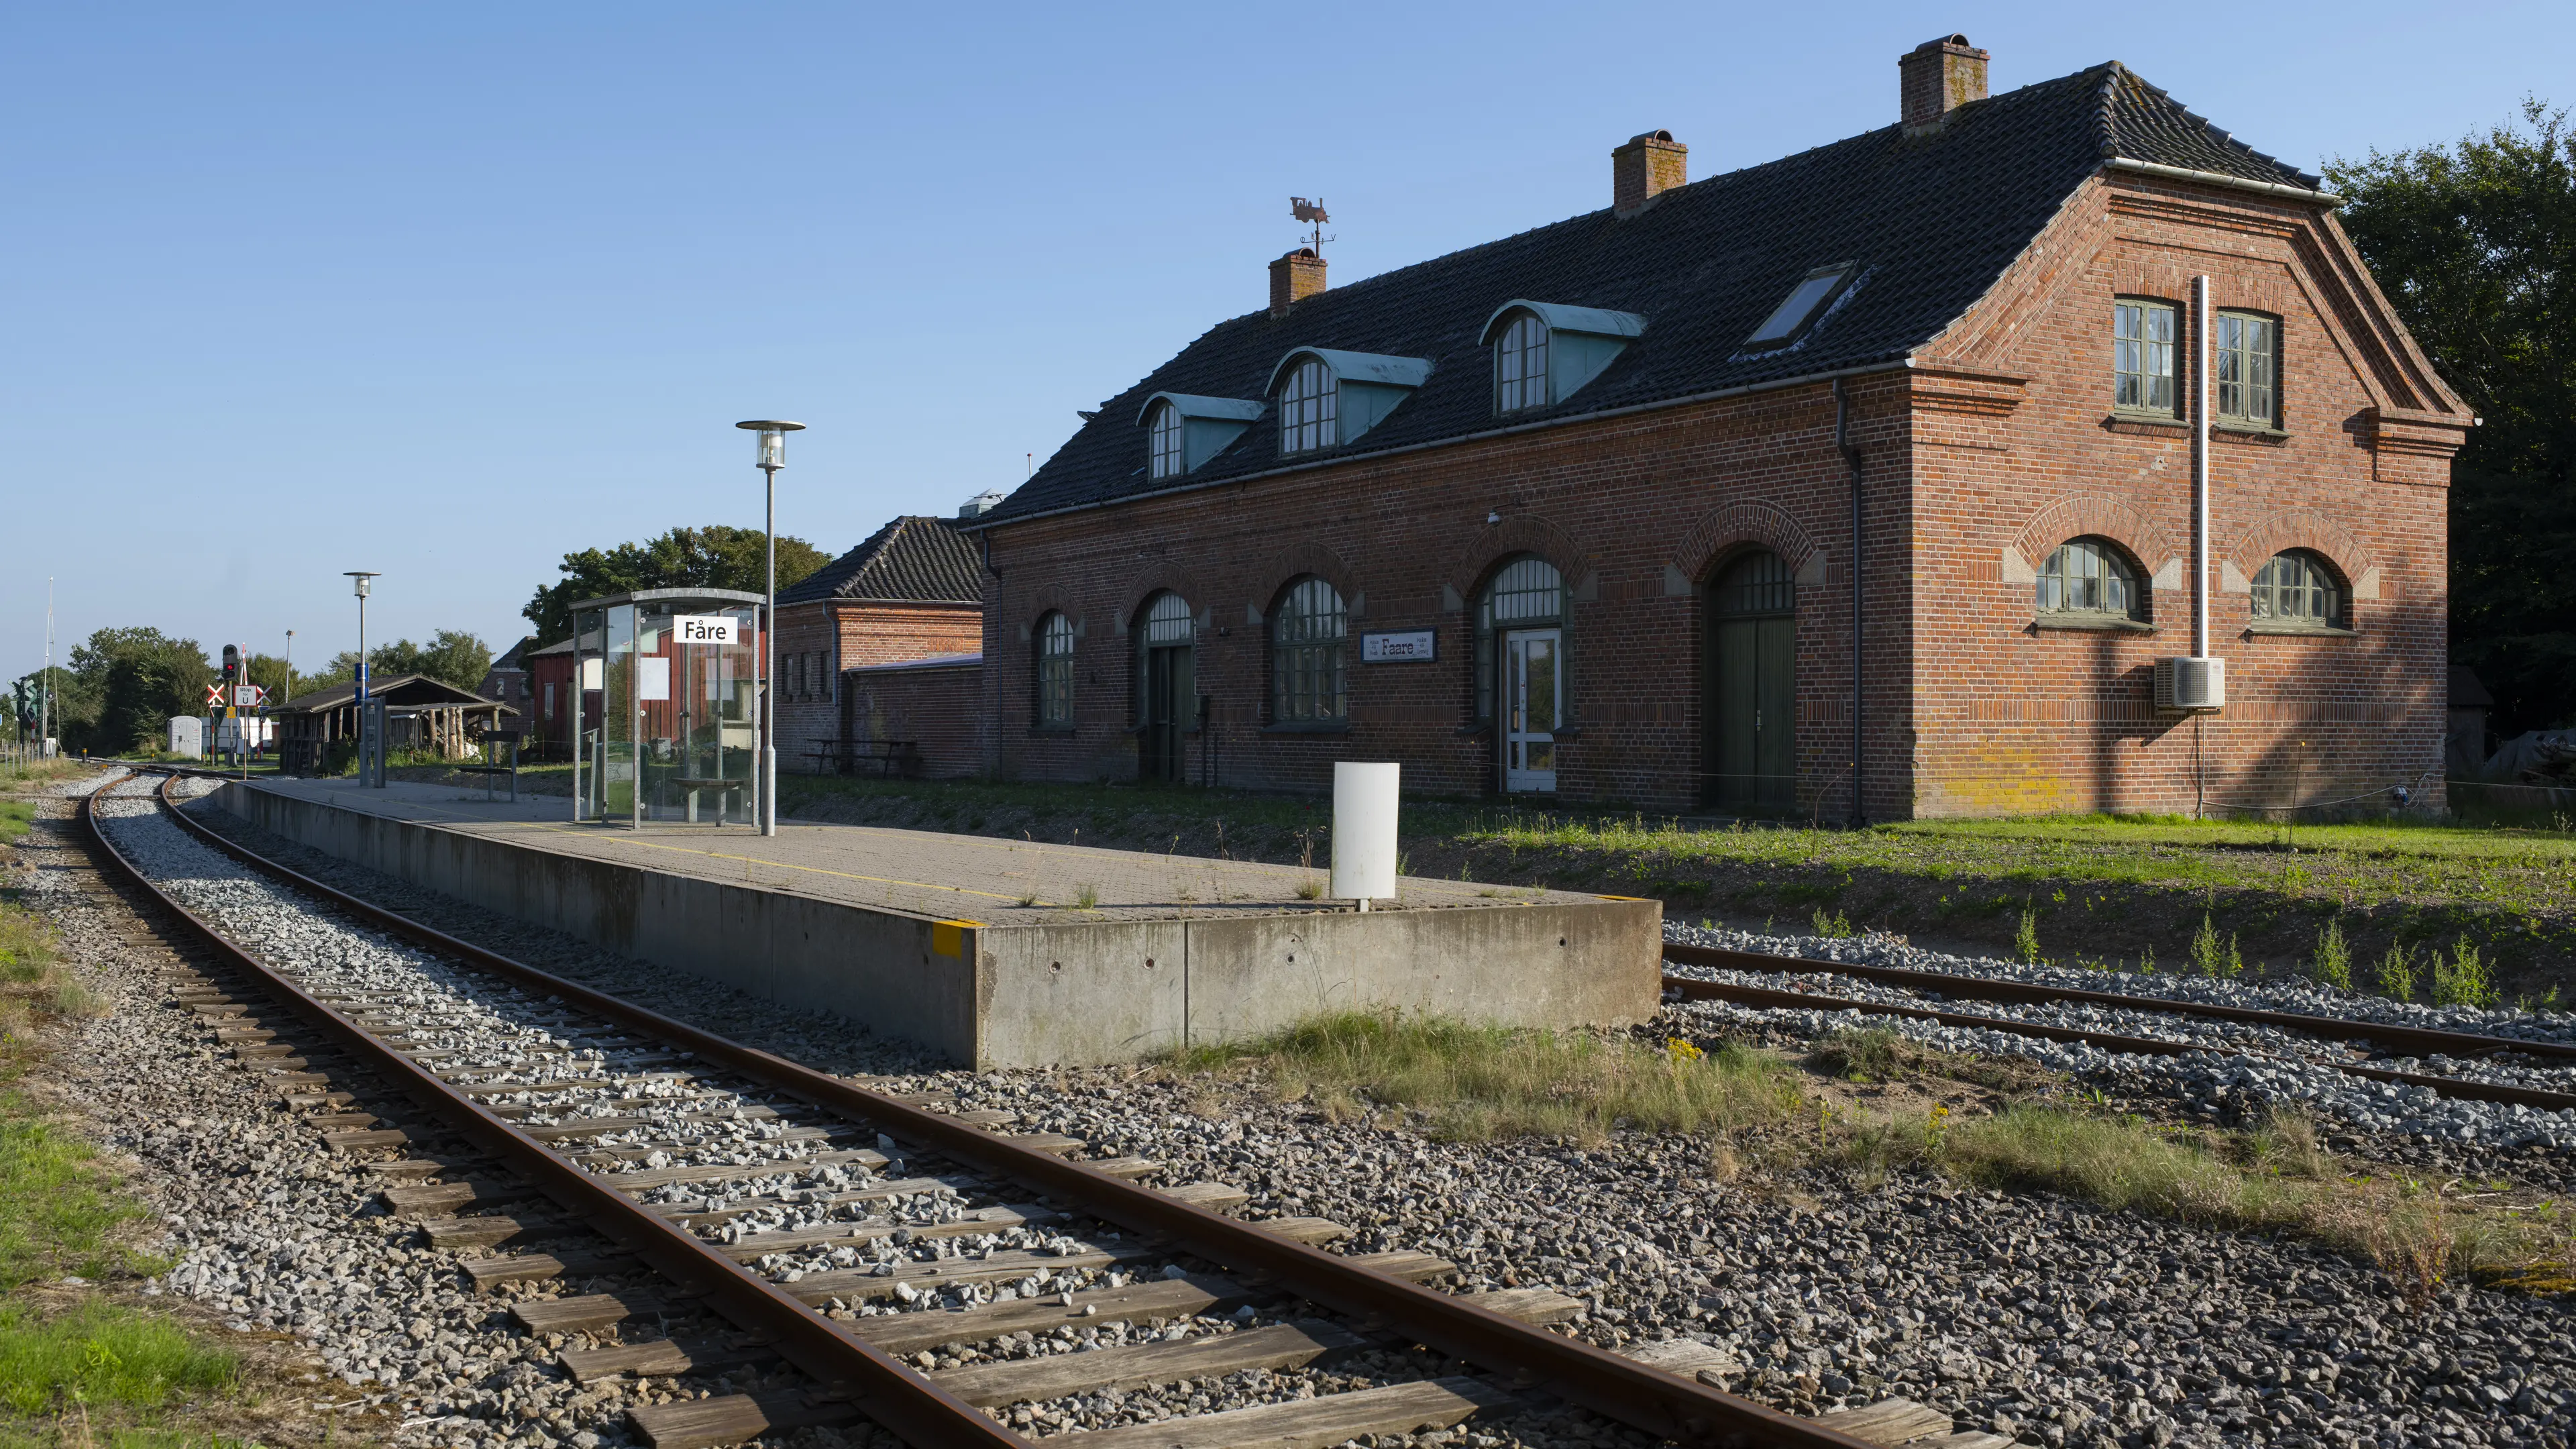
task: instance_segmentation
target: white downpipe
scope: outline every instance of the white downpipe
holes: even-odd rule
[[[2191,282],[2192,410],[2192,520],[2193,616],[2192,658],[2209,658],[2211,540],[2210,507],[2210,463],[2213,345],[2209,276],[2195,276]]]

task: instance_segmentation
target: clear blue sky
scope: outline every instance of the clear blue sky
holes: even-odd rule
[[[1998,92],[2116,57],[2250,143],[2298,164],[2447,140],[2509,118],[2526,92],[2576,104],[2576,5],[2355,3],[2198,6],[1550,4],[1290,6],[34,5],[0,12],[0,519],[0,671],[13,678],[39,662],[45,575],[56,574],[61,644],[124,623],[275,652],[293,627],[301,664],[355,643],[344,568],[381,569],[372,638],[463,626],[504,648],[562,553],[703,522],[760,523],[745,416],[803,419],[782,483],[781,526],[837,553],[897,512],[947,512],[979,489],[1012,486],[1093,408],[1215,322],[1263,303],[1266,261],[1295,242],[1291,193],[1327,200],[1337,284],[1607,204],[1611,147],[1658,125],[1688,143],[1695,178],[1760,162],[1892,121],[1900,51],[1952,29],[1991,51]]]

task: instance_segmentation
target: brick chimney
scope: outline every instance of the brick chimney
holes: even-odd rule
[[[1966,103],[1988,98],[1988,51],[1971,47],[1963,34],[1954,34],[1924,43],[1900,58],[1902,121],[1908,135],[1939,127],[1951,111]]]
[[[1637,135],[1613,152],[1614,178],[1614,211],[1620,220],[1644,210],[1659,193],[1687,184],[1687,146],[1674,140],[1670,132],[1661,129]]]
[[[1270,286],[1270,315],[1274,318],[1283,317],[1296,302],[1321,293],[1326,289],[1326,262],[1313,247],[1306,247],[1287,253],[1269,264]]]

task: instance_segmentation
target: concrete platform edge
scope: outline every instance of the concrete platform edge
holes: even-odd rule
[[[1235,919],[972,925],[606,861],[348,809],[236,782],[214,794],[220,808],[289,840],[478,906],[792,1007],[826,1012],[974,1068],[1128,1062],[1180,1047],[1256,1037],[1327,1010],[1415,1010],[1507,1026],[1629,1025],[1652,1016],[1660,999],[1660,902],[1608,899],[1476,909],[1281,914]]]

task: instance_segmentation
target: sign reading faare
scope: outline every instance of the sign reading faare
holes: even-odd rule
[[[1436,658],[1436,632],[1431,630],[1364,633],[1362,637],[1362,662],[1433,662]]]
[[[675,640],[685,644],[709,644],[730,645],[738,642],[736,619],[730,615],[693,616],[677,615],[672,620]]]

